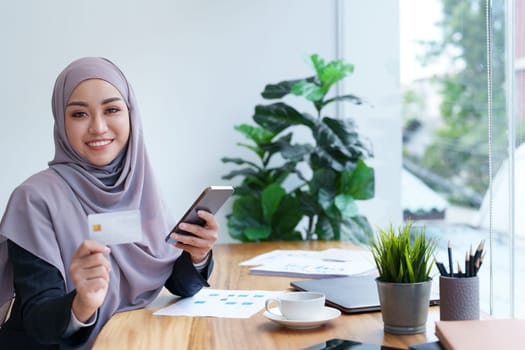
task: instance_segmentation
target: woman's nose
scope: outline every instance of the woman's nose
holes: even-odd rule
[[[106,132],[107,130],[107,124],[104,116],[100,114],[96,113],[98,114],[93,115],[90,122],[88,131],[93,134],[102,134]]]

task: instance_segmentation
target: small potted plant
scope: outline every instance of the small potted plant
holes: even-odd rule
[[[434,261],[433,255],[438,242],[426,236],[424,227],[417,229],[413,227],[412,222],[408,221],[397,229],[391,225],[385,229],[380,228],[371,244],[371,250],[379,275],[376,280],[384,325],[384,330],[389,333],[398,334],[412,334],[424,332],[427,319],[432,279],[430,274]]]

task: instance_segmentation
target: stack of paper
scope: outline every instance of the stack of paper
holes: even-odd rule
[[[338,249],[333,248],[322,251],[296,250],[275,250],[255,257],[241,263],[240,266],[256,266],[249,270],[253,274],[316,278],[321,277],[334,277],[375,273],[376,267],[373,258],[370,252],[366,250],[360,250]]]

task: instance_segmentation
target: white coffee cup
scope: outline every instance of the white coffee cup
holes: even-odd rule
[[[289,292],[281,295],[276,298],[270,298],[265,301],[265,307],[266,311],[275,316],[284,318],[290,320],[298,320],[298,321],[319,319],[322,315],[322,311],[324,310],[325,300],[325,296],[323,293],[311,292]],[[281,314],[280,315],[272,311],[271,305],[276,304]]]

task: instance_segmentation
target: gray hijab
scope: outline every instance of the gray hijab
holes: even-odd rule
[[[6,239],[10,240],[58,269],[62,275],[68,292],[75,288],[67,272],[74,253],[81,242],[89,238],[87,219],[87,214],[123,210],[140,209],[144,239],[139,243],[111,246],[110,262],[112,266],[109,289],[105,302],[100,308],[95,330],[84,347],[90,348],[101,328],[114,313],[145,306],[157,296],[172,271],[173,263],[182,252],[163,241],[172,225],[156,187],[144,143],[140,117],[133,91],[120,69],[107,59],[87,57],[74,61],[61,72],[56,81],[52,99],[54,126],[55,155],[48,168],[32,176],[15,189],[10,198],[0,225],[0,306],[13,295],[12,271],[7,254]],[[103,79],[118,89],[126,102],[130,113],[131,132],[127,148],[109,165],[102,167],[93,166],[80,157],[71,146],[66,135],[64,120],[65,107],[71,93],[78,84],[86,79]]]

